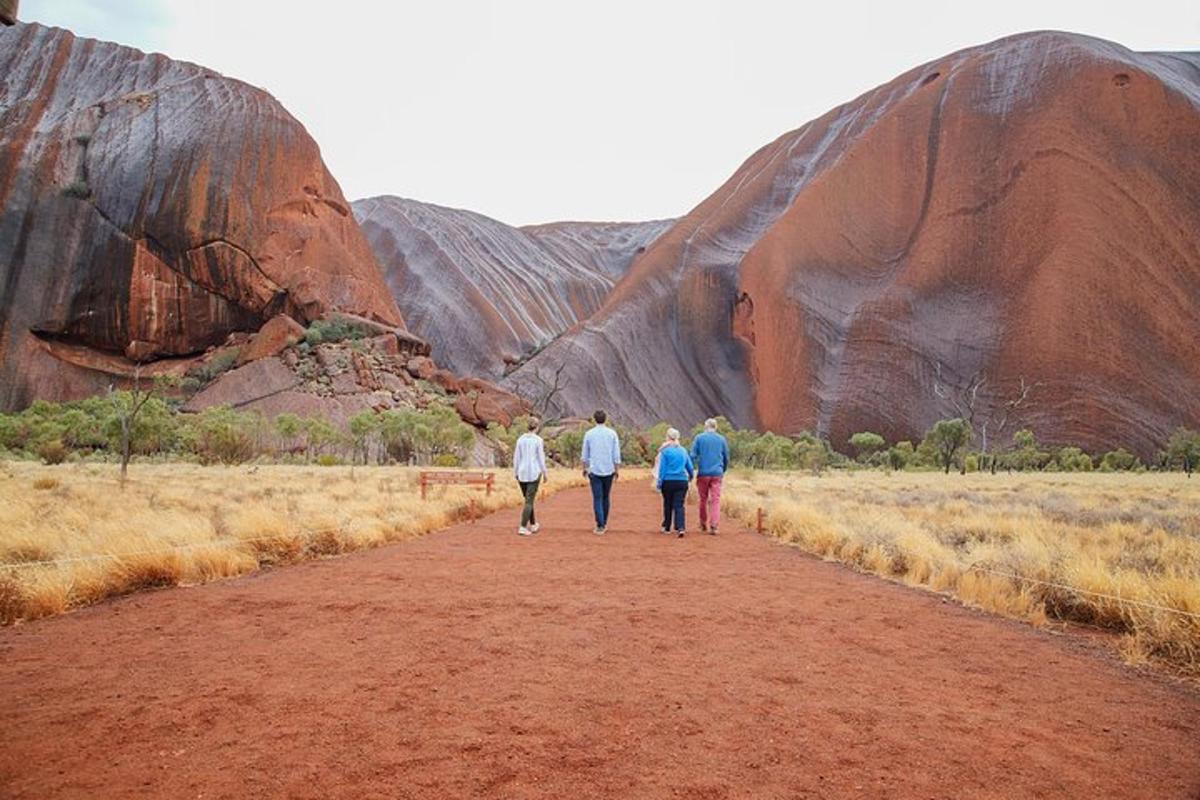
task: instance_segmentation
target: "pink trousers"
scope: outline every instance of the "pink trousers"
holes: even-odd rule
[[[718,528],[720,521],[720,503],[722,483],[722,477],[718,476],[711,477],[697,477],[697,484],[699,499],[699,520],[702,528]]]

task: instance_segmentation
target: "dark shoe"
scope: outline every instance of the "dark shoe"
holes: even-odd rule
[[[686,532],[682,530],[678,530],[680,531],[677,531],[677,537],[679,538],[683,538]]]

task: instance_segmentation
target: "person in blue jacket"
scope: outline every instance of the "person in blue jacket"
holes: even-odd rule
[[[720,522],[720,507],[723,478],[729,466],[730,456],[728,444],[724,436],[717,432],[718,425],[716,420],[710,418],[704,422],[704,432],[694,438],[691,450],[691,456],[698,472],[697,483],[699,498],[699,508],[700,530],[715,535]]]
[[[667,442],[658,455],[657,486],[662,493],[664,514],[661,532],[668,535],[673,530],[681,539],[686,531],[684,506],[690,481],[694,474],[694,467],[689,453],[680,443],[680,432],[673,427],[667,430]]]

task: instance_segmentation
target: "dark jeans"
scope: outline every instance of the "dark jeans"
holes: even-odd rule
[[[674,531],[685,531],[685,514],[684,507],[689,485],[687,480],[662,480],[661,490],[663,497],[663,528],[668,530],[672,529],[672,516],[674,519]]]
[[[540,482],[540,478],[530,482],[519,481],[519,485],[524,498],[524,506],[521,517],[521,527],[526,527],[536,523],[534,505]]]
[[[606,528],[610,509],[610,499],[613,475],[600,476],[588,474],[593,499],[594,513],[597,527]]]

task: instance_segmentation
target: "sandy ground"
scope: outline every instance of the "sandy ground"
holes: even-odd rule
[[[0,630],[0,796],[8,798],[491,797],[864,798],[1141,798],[1195,800],[1200,796],[1200,697],[1191,689],[1126,668],[1096,644],[974,612],[932,595],[851,572],[729,526],[718,536],[660,536],[658,497],[642,482],[617,484],[611,533],[592,536],[587,490],[568,490],[544,503],[543,532],[527,540],[515,536],[515,510],[396,546],[215,584],[138,595],[55,619]]]

